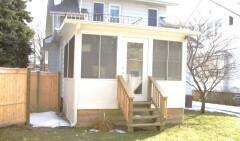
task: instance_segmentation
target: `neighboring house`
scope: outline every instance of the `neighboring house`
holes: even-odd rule
[[[240,39],[239,41],[240,33],[240,27],[239,29],[240,21],[240,5],[239,1],[234,0],[230,1],[214,0],[200,0],[196,8],[189,19],[188,20],[190,21],[197,17],[201,17],[206,19],[209,21],[206,25],[207,28],[212,28],[210,29],[215,30],[214,34],[216,35],[222,32],[225,37],[223,38],[232,38],[236,37],[236,38],[229,47],[229,51],[228,52],[233,56],[230,58],[226,58],[225,63],[227,63],[229,59],[233,59],[237,61],[237,64],[240,64],[240,60],[239,56],[240,52]],[[230,92],[240,93],[240,79],[238,75],[234,75],[227,79],[224,79],[215,89],[215,91],[219,91]],[[191,88],[192,87],[188,85],[186,90],[189,92]],[[240,68],[238,67],[236,72],[240,72]]]
[[[153,122],[166,118],[167,123],[183,123],[183,118],[185,101],[186,69],[186,36],[197,35],[197,32],[174,28],[163,21],[166,16],[166,7],[176,5],[166,0],[150,0],[146,1],[140,0],[125,1],[103,0],[94,1],[90,0],[65,0],[55,6],[53,0],[49,0],[46,30],[45,49],[48,50],[48,67],[49,71],[59,71],[62,73],[61,82],[61,93],[63,100],[63,111],[70,122],[72,126],[91,126],[96,119],[105,116],[115,124],[125,124],[129,127],[148,126],[160,126],[165,123],[161,123]],[[140,107],[145,104],[149,104],[149,102],[159,109],[158,104],[167,108],[159,112],[167,114],[163,117],[158,117],[163,115],[138,116],[131,112],[147,109],[132,109],[134,104],[140,104]],[[153,76],[164,92],[163,94],[167,97],[167,103],[160,100],[160,96],[155,99],[155,101],[150,99],[148,86],[149,82],[148,76]],[[152,119],[152,123],[145,123],[139,124],[130,122],[140,119]],[[133,94],[133,103],[129,102],[131,99],[123,93],[128,93]],[[152,91],[158,95],[156,88]],[[149,113],[153,113],[150,108]],[[125,90],[130,89],[130,92]],[[125,116],[125,121],[122,117]]]

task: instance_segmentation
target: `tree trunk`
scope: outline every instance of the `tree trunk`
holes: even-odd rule
[[[205,94],[201,94],[201,100],[202,104],[201,102],[201,108],[200,112],[201,114],[205,113]]]

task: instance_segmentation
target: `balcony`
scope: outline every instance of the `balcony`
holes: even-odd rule
[[[144,26],[159,27],[174,28],[178,28],[177,26],[173,25],[167,23],[159,17],[158,19],[154,18],[148,18],[148,19],[141,17],[126,16],[122,15],[118,16],[111,16],[110,14],[94,13],[77,13],[79,14],[73,13],[66,13],[63,21],[68,20],[78,20],[96,22],[102,22],[116,24],[124,24],[129,25]]]

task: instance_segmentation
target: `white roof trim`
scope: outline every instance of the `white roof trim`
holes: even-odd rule
[[[64,24],[70,23],[75,24],[84,24],[95,25],[102,26],[117,27],[122,28],[122,27],[126,28],[135,29],[141,29],[154,31],[161,32],[168,32],[172,33],[185,34],[187,36],[196,36],[200,34],[199,32],[190,30],[188,29],[179,29],[173,28],[159,27],[143,26],[139,25],[123,24],[119,23],[103,22],[96,22],[81,20],[65,19],[64,22]]]

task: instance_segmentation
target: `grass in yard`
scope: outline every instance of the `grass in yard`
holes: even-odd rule
[[[117,133],[88,133],[84,132],[88,129],[80,128],[34,128],[27,126],[15,126],[0,128],[0,141],[100,141],[112,141],[110,140],[119,141],[132,141],[136,140],[152,141],[158,140],[177,141],[190,141],[194,140],[207,141],[240,141],[240,118],[218,113],[207,113],[203,115],[199,115],[197,111],[185,111],[185,120],[183,125],[167,126],[164,132],[159,133],[158,131],[140,131],[132,133],[121,134]]]

